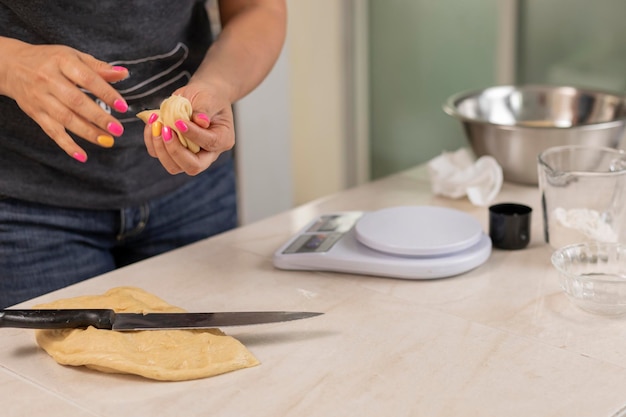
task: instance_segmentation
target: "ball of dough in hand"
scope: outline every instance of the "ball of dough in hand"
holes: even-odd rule
[[[158,120],[164,125],[173,129],[182,145],[197,154],[201,148],[199,146],[184,136],[183,132],[178,129],[175,124],[176,120],[190,121],[193,113],[193,109],[190,101],[185,97],[177,95],[173,95],[161,102],[160,109],[148,110],[142,111],[136,115],[146,124],[151,114],[156,113],[159,115]]]

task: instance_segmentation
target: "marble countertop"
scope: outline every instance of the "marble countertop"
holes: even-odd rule
[[[588,314],[570,303],[559,287],[556,272],[550,264],[551,248],[543,242],[539,189],[506,183],[495,202],[521,202],[533,207],[531,245],[519,251],[494,250],[484,265],[458,276],[434,280],[408,280],[327,272],[277,270],[272,263],[273,252],[318,215],[340,211],[367,211],[401,205],[431,205],[457,208],[475,217],[488,230],[488,209],[471,205],[466,199],[454,200],[433,196],[423,166],[309,203],[308,204],[221,235],[23,303],[22,307],[61,298],[100,293],[119,285],[136,285],[190,311],[283,310],[321,311],[326,314],[310,319],[270,325],[224,328],[225,332],[241,340],[260,361],[261,365],[205,379],[182,382],[157,382],[134,376],[106,374],[80,368],[60,366],[36,346],[32,330],[0,329],[0,399],[3,416],[187,416],[481,416],[610,416],[626,404],[626,317],[605,317]]]

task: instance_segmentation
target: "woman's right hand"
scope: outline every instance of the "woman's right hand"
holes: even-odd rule
[[[121,123],[100,106],[83,91],[84,89],[118,112],[125,112],[128,106],[122,96],[109,84],[124,79],[129,75],[126,68],[112,66],[91,56],[66,46],[58,45],[32,45],[10,38],[0,37],[0,54],[5,57],[0,64],[0,93],[13,99],[24,112],[35,121],[52,140],[69,155],[84,163],[87,158],[86,152],[73,140],[68,131],[90,142],[105,147],[113,146],[115,136],[119,136],[124,132]]]

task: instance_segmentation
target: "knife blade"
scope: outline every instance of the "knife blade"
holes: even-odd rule
[[[149,330],[194,329],[205,329],[218,327],[263,324],[281,322],[303,319],[324,314],[315,312],[270,311],[252,312],[222,312],[200,313],[117,313],[111,309],[6,309],[0,311],[0,327],[44,329],[85,328],[91,326],[100,329],[120,331]]]

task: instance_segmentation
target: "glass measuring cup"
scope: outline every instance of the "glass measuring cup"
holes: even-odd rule
[[[571,145],[565,146],[551,147],[538,155],[538,168],[539,186],[541,193],[545,241],[556,249],[566,245],[591,241],[602,242],[626,242],[626,152],[610,148]]]

